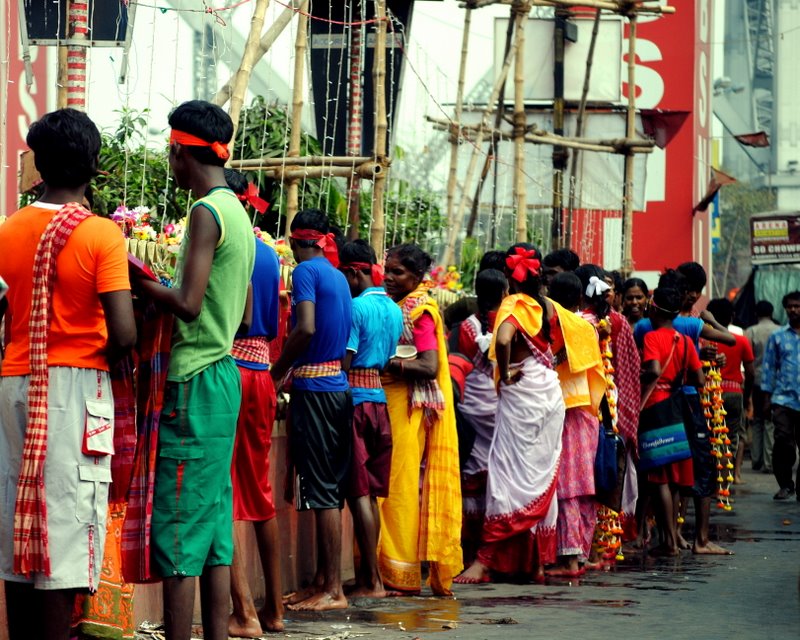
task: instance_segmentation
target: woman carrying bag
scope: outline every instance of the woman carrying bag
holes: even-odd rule
[[[649,314],[654,330],[645,336],[643,352],[642,387],[642,412],[640,418],[639,437],[640,471],[645,472],[652,491],[661,544],[650,552],[654,555],[674,556],[678,554],[675,509],[680,488],[690,489],[694,482],[691,454],[683,425],[686,406],[682,396],[682,385],[702,387],[705,381],[701,363],[693,343],[674,330],[672,322],[679,312],[681,299],[680,291],[669,288],[657,288],[650,303]]]

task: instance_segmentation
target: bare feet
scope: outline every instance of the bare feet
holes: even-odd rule
[[[735,476],[734,480],[734,484],[737,485],[743,485],[748,484],[739,476]]]
[[[580,577],[585,574],[586,570],[585,568],[572,569],[566,566],[559,566],[545,571],[545,575],[549,577],[572,578]]]
[[[228,635],[232,637],[247,638],[259,638],[262,634],[262,628],[258,617],[250,617],[242,619],[232,614],[229,618],[228,629]]]
[[[679,532],[677,535],[677,540],[676,545],[678,549],[683,550],[692,550],[692,544],[685,539]]]
[[[733,555],[733,552],[711,542],[709,542],[704,545],[695,544],[692,550],[694,554],[703,555]]]
[[[294,605],[304,601],[321,591],[321,587],[316,585],[312,585],[293,593],[289,594],[283,598],[283,605]]]
[[[289,605],[289,609],[295,611],[323,611],[339,609],[344,609],[348,607],[348,601],[340,590],[336,593],[320,592],[297,604]]]
[[[664,545],[660,545],[648,551],[648,555],[655,557],[674,557],[679,556],[680,552],[679,548],[669,547]]]
[[[259,621],[264,632],[272,632],[272,633],[284,631],[285,627],[281,616],[274,618],[271,617],[262,609],[258,614]]]
[[[472,565],[458,576],[454,578],[453,582],[459,584],[481,584],[490,582],[489,572],[487,567],[476,560]]]
[[[358,586],[349,593],[347,597],[356,598],[383,598],[387,597],[387,591],[381,586],[373,588],[365,586]]]

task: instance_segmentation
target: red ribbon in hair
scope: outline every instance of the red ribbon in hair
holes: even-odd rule
[[[338,248],[336,244],[334,235],[332,233],[324,234],[316,230],[310,229],[299,229],[292,231],[290,238],[297,240],[309,240],[316,241],[315,244],[323,250],[323,254],[331,263],[335,267],[339,266]]]
[[[260,213],[262,214],[266,212],[270,205],[269,203],[260,197],[258,187],[252,182],[248,184],[246,192],[237,196],[240,200],[249,204]]]
[[[540,261],[535,258],[536,253],[535,250],[527,250],[522,247],[515,247],[515,254],[506,257],[506,265],[511,272],[511,277],[518,282],[524,282],[529,273],[534,276],[538,276],[540,272]]]
[[[384,279],[384,270],[383,265],[377,264],[373,264],[362,262],[351,262],[339,266],[340,269],[352,269],[362,271],[367,270],[371,270],[372,281],[375,286],[381,286]]]
[[[177,143],[188,146],[210,147],[221,160],[228,160],[229,154],[227,145],[217,141],[213,142],[209,142],[191,134],[173,129],[172,128],[170,136],[170,144],[177,142]]]

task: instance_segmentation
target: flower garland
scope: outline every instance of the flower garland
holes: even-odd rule
[[[727,413],[724,407],[722,396],[722,378],[721,373],[715,361],[703,361],[702,364],[705,375],[705,384],[701,392],[700,399],[710,436],[709,440],[712,447],[711,455],[716,459],[718,507],[730,512],[733,508],[730,501],[731,491],[731,486],[734,480],[733,473],[734,466],[733,461],[734,455],[730,448],[731,442],[725,417]]]
[[[607,560],[625,560],[621,548],[623,531],[620,520],[621,514],[602,504],[598,510],[598,520],[595,532],[594,544],[601,556]],[[597,328],[600,335],[600,348],[606,383],[605,393],[614,433],[618,435],[617,418],[617,389],[614,378],[615,371],[612,363],[613,355],[610,331],[610,323],[608,318],[602,318],[597,324]]]
[[[431,279],[437,288],[460,293],[463,289],[463,284],[461,281],[461,275],[459,274],[455,265],[450,265],[449,267],[437,266],[430,273]]]

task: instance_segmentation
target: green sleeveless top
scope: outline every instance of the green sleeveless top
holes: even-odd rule
[[[188,323],[176,318],[168,374],[168,381],[185,382],[230,353],[234,338],[243,318],[248,286],[254,269],[255,245],[251,223],[237,196],[227,188],[217,187],[195,202],[186,221],[186,231],[179,254],[176,286],[180,286],[182,280],[184,257],[191,240],[189,232],[191,214],[198,205],[203,205],[210,210],[220,228],[220,237],[215,250],[208,283],[200,313],[196,319]]]

